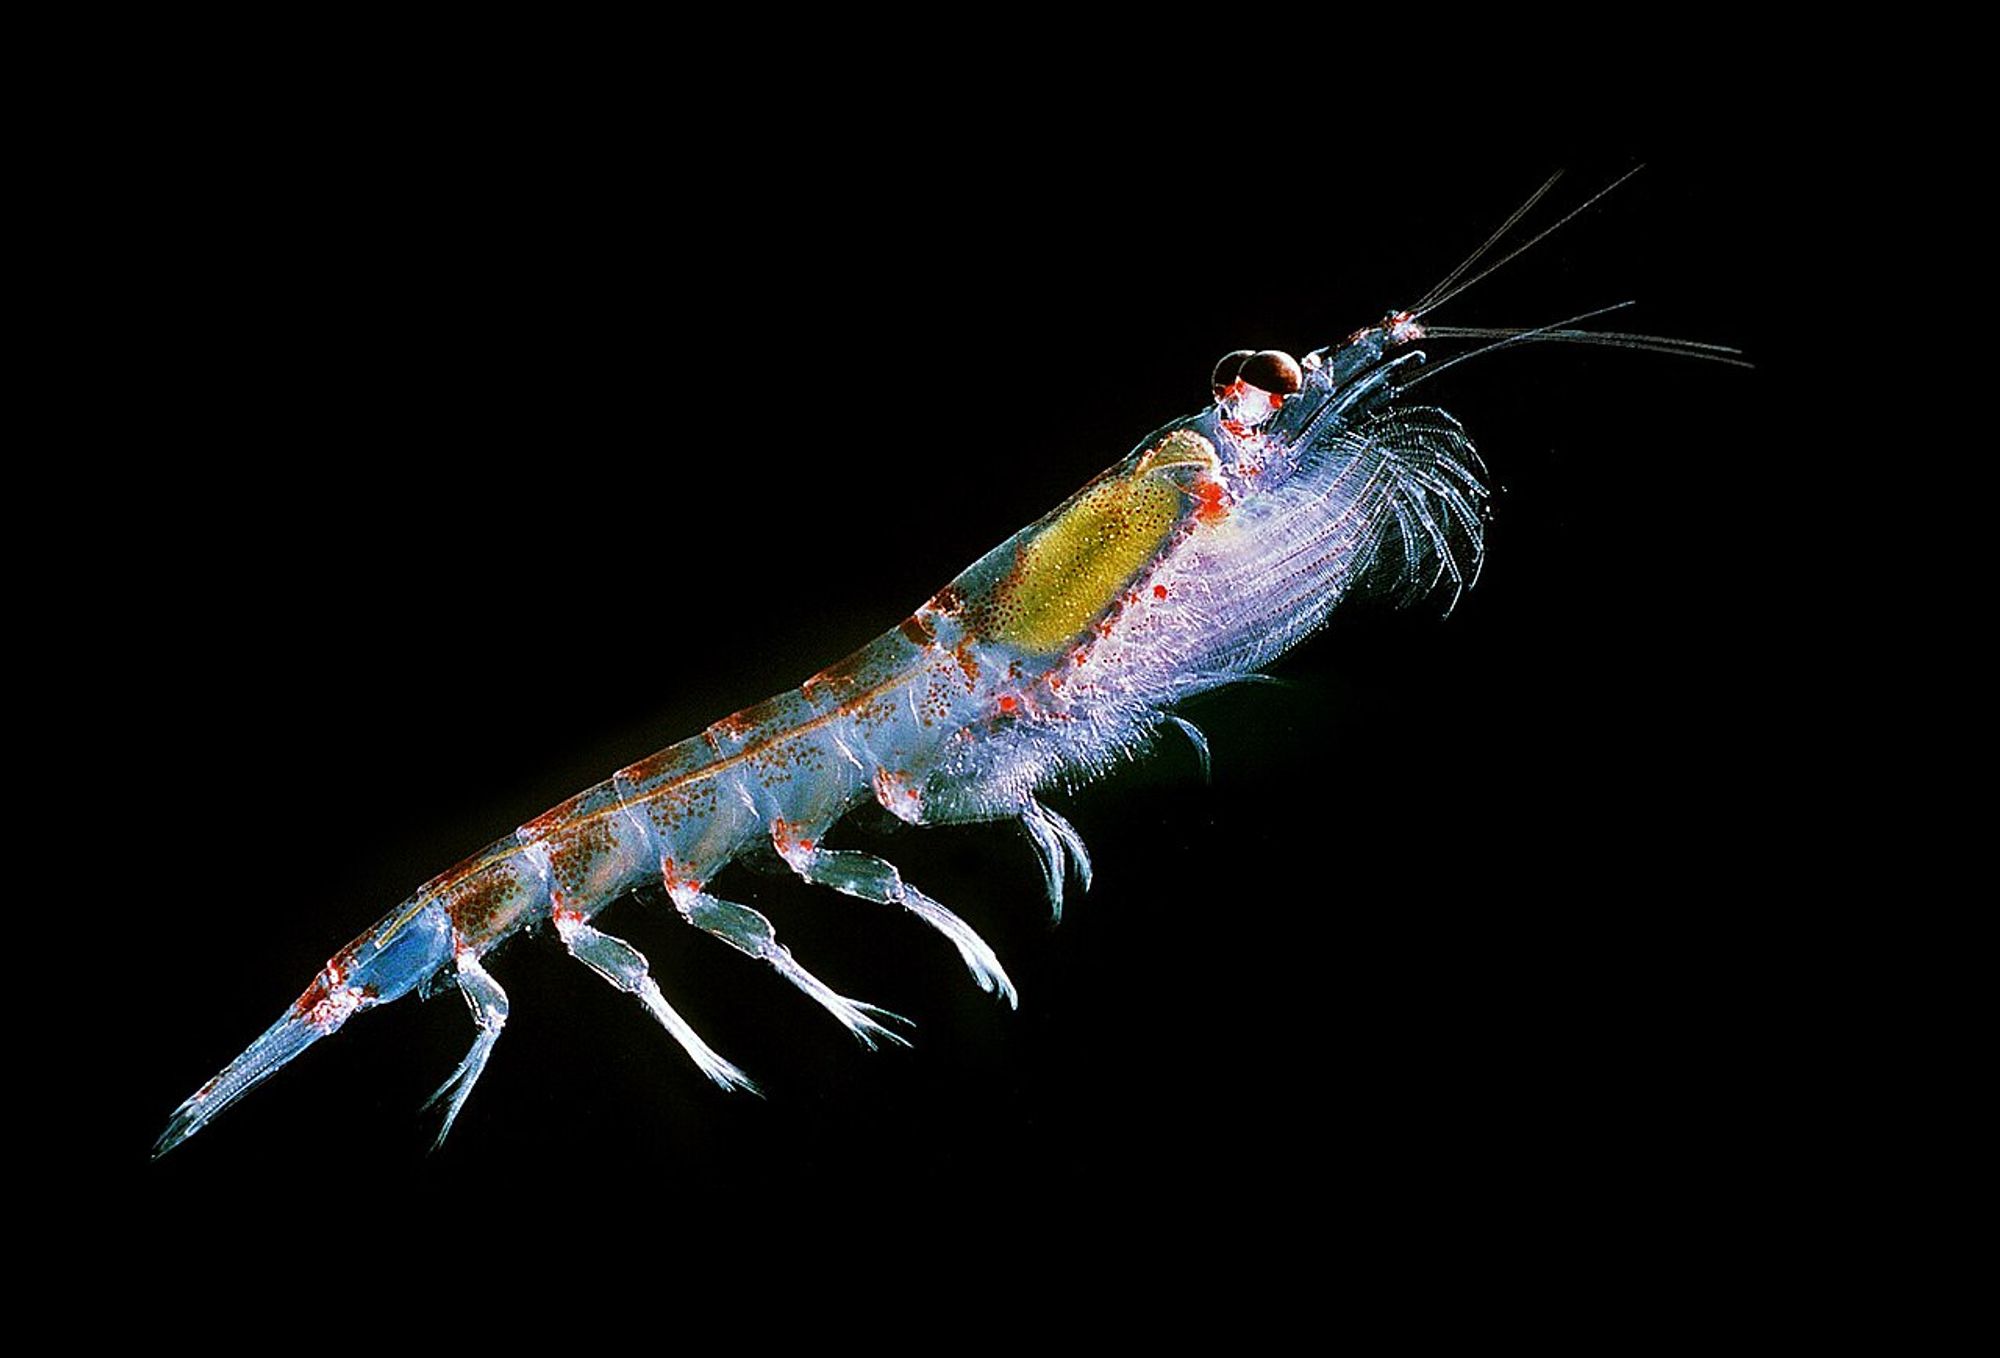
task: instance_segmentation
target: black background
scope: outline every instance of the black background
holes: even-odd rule
[[[837,841],[877,850],[986,935],[1022,990],[1017,1014],[977,992],[945,942],[909,918],[736,868],[718,888],[767,912],[802,961],[839,989],[914,1018],[914,1049],[870,1055],[775,976],[637,900],[599,921],[646,951],[670,1000],[770,1097],[721,1096],[639,1010],[540,937],[491,958],[514,1015],[448,1146],[431,1158],[416,1107],[461,1056],[472,1027],[454,996],[366,1014],[158,1164],[145,1155],[175,1105],[275,1019],[324,960],[424,879],[579,788],[845,655],[1166,419],[1197,406],[1225,349],[1323,345],[1421,294],[1555,168],[1569,173],[1534,219],[1545,222],[1643,159],[1638,178],[1435,318],[1442,324],[1532,325],[1632,297],[1641,305],[1598,324],[1761,349],[1753,308],[1777,194],[1764,153],[1733,140],[1618,138],[1446,155],[1376,134],[1179,144],[1136,123],[1098,136],[964,132],[944,155],[899,142],[893,121],[848,120],[780,153],[715,131],[653,164],[516,129],[434,122],[404,138],[330,118],[201,148],[149,147],[138,156],[117,331],[149,457],[115,492],[132,563],[112,600],[119,705],[89,766],[121,788],[104,814],[151,827],[121,899],[144,1022],[126,1029],[100,1155],[144,1241],[256,1246],[270,1217],[362,1227],[488,1209],[517,1231],[567,1213],[622,1221],[632,1235],[680,1211],[715,1227],[821,1213],[870,1252],[931,1212],[1044,1240],[1116,1216],[1250,1235],[1275,1222],[1354,1222],[1393,1249],[1437,1223],[1495,1237],[1550,1218],[1582,1236],[1697,1187],[1759,1081],[1738,1033],[1768,1030],[1743,959],[1760,937],[1699,867],[1732,766],[1708,723],[1740,664],[1715,551],[1731,530],[1717,491],[1758,447],[1761,374],[1647,355],[1536,345],[1460,366],[1425,389],[1470,428],[1498,483],[1486,576],[1447,621],[1436,606],[1345,615],[1274,668],[1282,680],[1191,704],[1215,749],[1211,784],[1180,743],[1059,806],[1095,851],[1098,883],[1051,929],[1028,844],[1009,826],[898,831],[858,815]]]

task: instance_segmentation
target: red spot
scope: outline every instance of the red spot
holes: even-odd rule
[[[295,1001],[294,1010],[301,1015],[309,1015],[328,998],[331,989],[328,983],[328,972],[324,970],[315,976],[305,992]]]
[[[692,892],[698,892],[702,889],[699,880],[692,876],[683,874],[672,857],[663,855],[661,860],[662,878],[670,893],[680,887]]]
[[[378,993],[373,986],[350,988],[345,985],[345,974],[336,959],[327,964],[295,1003],[295,1010],[304,1021],[329,1032],[359,1008],[361,999],[372,999]]]
[[[899,792],[906,798],[914,800],[919,795],[916,789],[907,786],[907,774],[880,767],[874,776],[874,783],[879,801],[886,805],[890,794]]]
[[[813,846],[813,839],[793,836],[797,826],[781,817],[773,821],[772,830],[773,841],[782,855],[792,849],[810,851]]]
[[[1269,402],[1272,408],[1280,408],[1283,404],[1283,397],[1280,393],[1272,392],[1269,397]]]
[[[529,822],[522,828],[532,836],[539,838],[544,836],[579,809],[586,794],[577,794]]]
[[[999,709],[1004,713],[1012,713],[1019,707],[1019,699],[1012,694],[1001,694],[998,699]]]
[[[1222,427],[1231,434],[1237,437],[1243,437],[1246,433],[1246,428],[1241,422],[1234,419],[1226,419],[1221,422]]]
[[[1153,594],[1156,599],[1165,599],[1169,596],[1167,587],[1161,584],[1155,584],[1152,590]]]

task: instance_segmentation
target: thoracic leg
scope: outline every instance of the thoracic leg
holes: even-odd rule
[[[782,835],[774,837],[779,853],[802,879],[864,900],[902,906],[946,936],[953,943],[981,988],[1004,998],[1012,1006],[1018,1007],[1017,993],[994,952],[967,923],[932,898],[904,881],[893,864],[860,851],[813,848]]]
[[[1191,722],[1177,715],[1169,713],[1165,719],[1180,730],[1193,747],[1198,759],[1204,782],[1209,781],[1211,776],[1211,760],[1209,744],[1203,732]]]
[[[507,1020],[509,1008],[505,992],[470,952],[463,952],[455,958],[454,982],[464,996],[474,1018],[478,1030],[471,1048],[455,1070],[423,1106],[427,1109],[449,1096],[441,1126],[433,1145],[433,1151],[443,1144],[459,1112],[480,1075]]]
[[[598,930],[575,914],[556,913],[557,932],[571,954],[617,988],[634,996],[685,1050],[702,1072],[724,1090],[739,1088],[759,1093],[753,1081],[733,1064],[714,1051],[667,1002],[654,979],[644,956],[623,940]]]
[[[1088,890],[1091,882],[1092,870],[1087,850],[1075,828],[1061,815],[1030,798],[1019,814],[1019,819],[1041,861],[1053,916],[1059,921],[1062,913],[1064,880],[1068,870],[1073,867],[1084,890]]]
[[[864,1046],[875,1050],[877,1038],[908,1045],[905,1039],[876,1021],[871,1014],[905,1023],[909,1020],[879,1007],[838,994],[796,962],[789,950],[776,942],[773,924],[754,909],[716,898],[668,875],[667,889],[681,915],[697,927],[722,939],[746,954],[771,964],[779,973],[835,1016]]]

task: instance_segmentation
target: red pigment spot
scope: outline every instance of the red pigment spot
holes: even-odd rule
[[[1161,584],[1155,584],[1152,590],[1153,594],[1156,599],[1166,599],[1168,596],[1168,588]]]
[[[318,1004],[326,998],[328,991],[325,974],[322,972],[314,977],[307,989],[295,1002],[294,1007],[295,1011],[302,1015],[310,1013]]]
[[[539,837],[560,824],[577,809],[583,799],[583,794],[578,794],[530,821],[523,828],[532,836]]]
[[[302,1015],[309,1015],[322,1008],[343,981],[343,970],[335,959],[329,962],[313,979],[306,990],[295,1003],[294,1009]]]
[[[886,803],[888,793],[899,792],[906,798],[914,800],[918,797],[918,793],[914,788],[907,786],[907,774],[883,768],[877,770],[874,780],[878,798]]]
[[[1213,522],[1225,516],[1227,511],[1223,503],[1224,490],[1218,482],[1202,481],[1193,488],[1193,493],[1198,502],[1194,517],[1203,522]]]
[[[1221,422],[1222,427],[1231,434],[1237,437],[1243,437],[1246,433],[1245,427],[1241,422],[1234,419],[1226,419]]]
[[[998,699],[999,709],[1004,713],[1012,713],[1019,707],[1019,699],[1012,694],[1001,694]]]
[[[1283,397],[1278,393],[1270,393],[1269,401],[1272,408],[1280,408],[1283,403]]]
[[[331,1031],[362,1006],[363,1000],[373,1000],[380,992],[372,984],[351,988],[344,985],[344,973],[336,962],[330,962],[295,1005],[303,1021],[325,1031]]]
[[[772,831],[773,840],[781,855],[791,850],[811,851],[814,842],[809,838],[795,837],[796,825],[782,818],[778,818],[773,822]]]
[[[683,888],[692,892],[699,892],[702,886],[696,878],[682,874],[671,856],[662,856],[661,865],[663,880],[670,893],[677,888]]]

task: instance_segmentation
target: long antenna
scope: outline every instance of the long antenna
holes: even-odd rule
[[[1581,321],[1634,305],[1635,301],[1629,300],[1582,313],[1548,325],[1518,332],[1457,356],[1434,368],[1426,370],[1402,385],[1401,390],[1406,391],[1434,377],[1467,360],[1519,343],[1539,338],[1557,329],[1570,327]]]
[[[1425,338],[1481,338],[1569,342],[1658,353],[1721,363],[1744,368],[1754,368],[1754,364],[1737,356],[1744,351],[1735,347],[1646,334],[1539,327],[1530,328],[1428,327],[1422,328]]]
[[[1450,287],[1441,294],[1431,296],[1421,305],[1411,308],[1411,315],[1419,317],[1443,305],[1506,265],[1611,193],[1645,167],[1640,163],[1552,224],[1471,277]],[[1475,259],[1484,254],[1491,245],[1491,241],[1474,254]],[[1546,184],[1529,202],[1531,206],[1550,185]],[[1508,222],[1509,227],[1522,215],[1518,212]]]
[[[1478,247],[1455,268],[1428,291],[1411,309],[1413,313],[1419,314],[1436,304],[1436,300],[1469,269],[1474,265],[1530,211],[1562,176],[1563,170],[1557,170],[1524,202]]]

